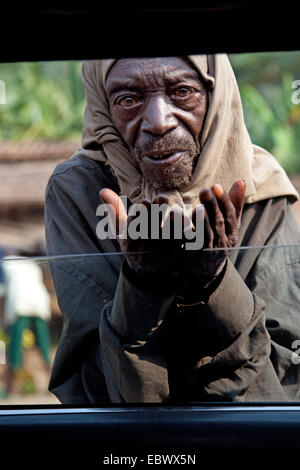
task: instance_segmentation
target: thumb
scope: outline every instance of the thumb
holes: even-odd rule
[[[103,203],[109,206],[109,209],[113,212],[115,216],[116,226],[116,231],[117,235],[123,232],[127,225],[127,218],[128,218],[125,207],[122,200],[115,192],[108,188],[103,188],[100,192],[100,197]],[[109,212],[110,215],[110,211]]]
[[[238,224],[239,226],[244,203],[246,187],[246,184],[244,180],[237,180],[233,185],[229,192],[229,196],[235,208],[236,212],[236,216]]]

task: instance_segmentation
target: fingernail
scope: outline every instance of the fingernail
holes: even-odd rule
[[[246,185],[246,183],[244,179],[241,180],[236,182],[235,185],[235,186],[238,190],[243,191],[245,189]],[[242,183],[244,184],[241,184]]]
[[[208,188],[206,188],[202,190],[200,194],[201,200],[208,201],[210,201],[212,198],[212,191]]]
[[[221,185],[217,184],[215,185],[214,185],[212,189],[216,197],[221,198],[224,192],[224,191]]]

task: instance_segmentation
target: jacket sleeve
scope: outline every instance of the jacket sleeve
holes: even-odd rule
[[[206,352],[192,367],[187,375],[187,379],[191,392],[191,399],[218,401],[283,401],[289,399],[277,375],[271,359],[271,340],[266,325],[266,306],[261,297],[250,291],[230,261],[228,261],[224,277],[220,285],[210,297],[208,303],[198,310],[201,317],[199,328],[211,337],[210,343],[206,347]]]
[[[116,251],[114,246],[102,246],[100,241],[95,236],[97,197],[99,197],[97,191],[93,201],[90,193],[92,187],[101,186],[101,182],[89,181],[93,176],[93,170],[88,169],[84,178],[76,178],[76,172],[71,169],[66,172],[52,177],[48,185],[46,194],[45,215],[46,237],[49,256],[89,253],[89,256],[58,257],[48,260],[54,282],[59,305],[63,316],[64,326],[57,350],[52,371],[49,388],[64,404],[98,404],[110,402],[103,374],[99,349],[99,329],[100,313],[104,305],[113,298],[119,273],[121,261],[118,256],[98,256],[101,251]],[[95,174],[95,179],[100,175]]]
[[[114,399],[129,402],[194,401],[282,401],[297,399],[286,373],[290,368],[289,376],[295,384],[300,382],[299,371],[292,364],[292,351],[284,348],[271,339],[266,323],[266,306],[263,299],[249,289],[232,264],[228,259],[223,280],[209,298],[208,302],[189,307],[177,305],[175,293],[162,297],[142,291],[135,286],[126,274],[124,268],[120,276],[114,301],[103,309],[100,329],[102,354],[105,359],[106,372],[112,379],[111,387],[115,391]],[[268,311],[275,306],[270,303],[267,307]]]
[[[105,306],[102,312],[100,327],[100,335],[101,351],[106,379],[111,397],[114,402],[141,403],[150,403],[167,401],[169,394],[167,364],[164,353],[160,346],[161,333],[167,313],[171,310],[176,293],[171,290],[166,294],[159,288],[162,280],[157,277],[152,280],[150,289],[143,288],[135,282],[130,275],[126,262],[123,262],[114,300]]]

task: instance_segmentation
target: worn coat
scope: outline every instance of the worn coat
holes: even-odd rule
[[[119,251],[116,240],[99,240],[96,235],[97,216],[96,211],[100,203],[99,190],[108,187],[119,193],[118,184],[110,169],[103,163],[78,155],[56,167],[47,187],[45,212],[46,234],[49,255],[92,253],[99,255],[67,258],[50,261],[60,307],[64,317],[64,327],[56,355],[49,388],[63,403],[70,404],[211,401],[280,401],[299,400],[300,366],[295,359],[294,341],[300,339],[300,231],[288,199],[284,196],[266,199],[244,206],[240,234],[239,245],[260,247],[275,244],[277,248],[232,251],[227,261],[224,277],[207,302],[191,307],[180,307],[176,290],[162,291],[159,279],[150,286],[137,285],[120,254],[100,255]],[[298,243],[299,247],[284,247]]]

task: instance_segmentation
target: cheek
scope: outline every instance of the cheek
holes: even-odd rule
[[[199,144],[202,131],[204,123],[205,115],[206,115],[205,108],[203,111],[197,110],[197,112],[190,113],[189,117],[185,119],[181,119],[183,123],[192,135],[196,143]]]
[[[200,138],[207,110],[207,96],[196,96],[195,98],[188,103],[188,106],[185,106],[184,111],[181,115],[181,120],[188,129],[192,134],[196,142],[199,143],[199,138]]]
[[[123,139],[129,148],[133,147],[135,133],[136,131],[136,110],[132,110],[112,109],[111,111],[112,121],[115,126]]]
[[[194,110],[192,114],[192,118],[191,123],[193,129],[193,133],[199,138],[201,134],[203,127],[207,111],[207,102],[202,100],[199,104]]]

